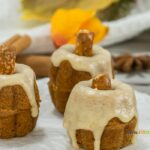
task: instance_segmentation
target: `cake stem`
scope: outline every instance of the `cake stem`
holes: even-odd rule
[[[92,49],[94,37],[94,33],[87,30],[80,30],[77,36],[76,41],[76,47],[74,53],[80,56],[91,56],[93,55],[93,51]]]
[[[97,75],[93,80],[92,83],[92,87],[93,89],[104,90],[111,90],[112,89],[111,85],[111,81],[108,75],[109,74],[99,74],[101,75]]]
[[[5,44],[1,45],[0,46],[0,74],[11,74],[15,73],[15,65],[16,55],[16,51],[13,47],[5,45]]]

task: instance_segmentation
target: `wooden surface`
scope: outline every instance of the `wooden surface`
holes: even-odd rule
[[[111,46],[105,48],[109,49],[112,54],[119,54],[129,52],[133,53],[142,52],[150,53],[150,29],[149,31],[145,31],[145,32],[139,35],[135,38],[131,40],[118,44]],[[150,95],[150,85],[132,85],[134,88],[135,89],[141,92],[142,92],[146,93]]]

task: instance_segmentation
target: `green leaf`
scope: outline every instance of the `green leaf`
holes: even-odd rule
[[[118,19],[127,15],[130,11],[135,5],[134,5],[136,1],[134,0],[121,0],[117,3],[113,4],[107,8],[101,11],[97,11],[99,12],[97,14],[100,19],[109,21]]]

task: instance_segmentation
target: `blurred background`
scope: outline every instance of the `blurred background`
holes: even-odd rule
[[[16,34],[27,34],[31,37],[32,41],[31,45],[17,56],[18,58],[18,62],[26,63],[35,69],[38,76],[39,68],[40,67],[38,63],[34,64],[30,61],[33,61],[26,56],[45,56],[44,62],[50,54],[57,48],[56,40],[53,36],[53,30],[59,31],[57,24],[53,23],[57,20],[58,24],[61,24],[61,15],[57,17],[56,12],[62,8],[67,10],[77,8],[83,10],[92,10],[96,13],[94,17],[100,21],[103,25],[108,27],[108,33],[103,36],[103,39],[101,39],[96,43],[102,46],[109,50],[112,54],[117,75],[117,78],[130,84],[134,86],[136,89],[150,94],[150,28],[150,0],[85,0],[87,1],[79,0],[10,0],[0,0],[0,4],[1,8],[0,13],[0,42],[3,42],[12,36]],[[80,14],[75,16],[74,20],[70,19],[69,21],[75,26],[74,21],[80,18]],[[44,69],[45,73],[44,75],[39,75],[39,77],[46,77],[48,69]],[[90,27],[90,29],[96,31],[94,22]],[[124,69],[124,64],[128,65],[128,69]],[[132,59],[132,64],[125,64]],[[65,43],[59,43],[59,47]],[[66,34],[71,34],[71,32],[66,32]],[[122,61],[121,66],[118,61]],[[62,26],[66,26],[63,23]]]

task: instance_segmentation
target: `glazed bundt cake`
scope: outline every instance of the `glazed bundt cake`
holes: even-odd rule
[[[133,89],[128,85],[113,79],[109,79],[108,75],[104,74],[96,77],[92,80],[87,81],[83,81],[77,84],[73,89],[68,100],[66,108],[64,115],[64,126],[67,130],[72,142],[73,147],[78,149],[83,148],[87,150],[118,150],[133,143],[134,139],[134,135],[129,133],[133,133],[136,129],[137,125],[137,116],[136,101]]]
[[[56,108],[59,112],[64,113],[67,101],[71,91],[75,84],[76,84],[81,81],[90,79],[96,75],[100,73],[108,73],[109,77],[112,78],[113,76],[112,66],[111,61],[111,56],[109,52],[104,49],[100,47],[95,45],[93,47],[93,42],[94,34],[86,30],[82,30],[77,34],[77,39],[76,46],[72,45],[67,45],[63,46],[54,52],[51,58],[50,76],[49,87],[53,102]]]
[[[39,100],[40,102],[39,92],[37,87],[35,75],[31,68],[25,65],[19,64],[15,64],[15,50],[12,48],[5,45],[1,45],[3,46],[0,46],[0,138],[7,138],[18,137],[23,136],[32,131],[36,124],[37,119],[39,112]]]

